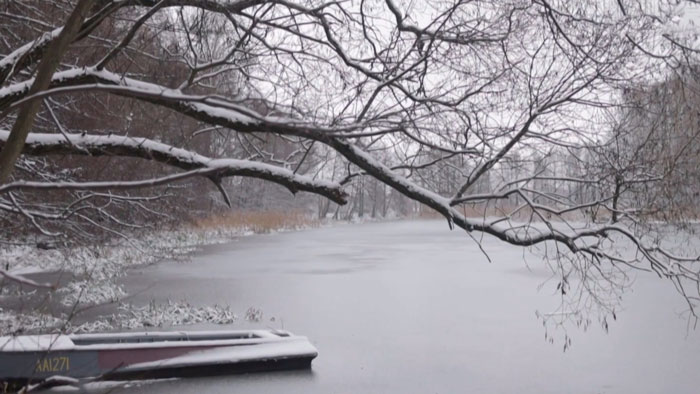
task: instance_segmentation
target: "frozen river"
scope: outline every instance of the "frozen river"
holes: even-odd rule
[[[325,393],[538,393],[700,393],[700,331],[686,331],[687,321],[677,316],[684,304],[669,283],[652,277],[640,276],[607,334],[596,324],[586,332],[572,328],[573,347],[563,353],[561,341],[552,345],[544,340],[544,329],[534,311],[548,311],[557,301],[550,285],[537,289],[548,276],[540,258],[487,237],[482,243],[494,262],[489,263],[477,247],[463,232],[449,231],[444,221],[407,221],[348,225],[286,233],[245,237],[230,244],[208,247],[189,262],[165,263],[134,272],[128,279],[131,292],[140,292],[135,301],[185,299],[193,304],[226,304],[242,315],[251,305],[262,310],[265,318],[259,323],[240,322],[234,328],[261,327],[283,328],[308,337],[320,351],[311,371],[262,374],[168,381],[117,390],[126,393]]]

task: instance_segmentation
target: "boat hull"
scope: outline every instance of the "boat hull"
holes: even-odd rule
[[[117,371],[103,375],[102,380],[136,380],[199,377],[228,375],[248,373],[265,372],[287,370],[291,370],[310,369],[312,361],[314,357],[309,356],[301,357],[259,360],[231,363],[232,364],[217,364],[189,366],[171,367],[140,371]]]
[[[131,380],[211,376],[255,372],[310,368],[312,360],[317,356],[317,350],[303,337],[294,336],[286,332],[257,331],[246,333],[238,331],[227,333],[216,332],[164,333],[109,334],[87,335],[67,337],[62,335],[59,342],[46,338],[31,343],[31,337],[16,337],[13,342],[6,341],[6,346],[0,346],[0,382],[9,382],[15,385],[41,382],[51,377],[62,376],[78,379],[101,380]]]

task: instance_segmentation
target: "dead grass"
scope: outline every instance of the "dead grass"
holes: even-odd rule
[[[300,212],[267,211],[253,212],[231,211],[216,214],[208,217],[195,219],[192,224],[195,228],[204,230],[226,228],[234,228],[252,231],[255,233],[267,233],[278,230],[295,229],[314,227],[318,226],[318,221],[312,219]]]

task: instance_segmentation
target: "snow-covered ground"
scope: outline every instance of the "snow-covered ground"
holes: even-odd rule
[[[51,284],[60,283],[44,302],[62,306],[49,308],[25,307],[18,299],[40,299],[42,304],[47,293],[30,288],[20,289],[10,285],[0,287],[0,329],[0,335],[16,332],[45,332],[50,331],[88,332],[120,328],[129,329],[145,327],[191,324],[205,322],[223,324],[229,324],[238,319],[238,315],[224,305],[201,306],[195,307],[181,300],[138,306],[130,304],[120,281],[133,267],[146,266],[164,260],[187,259],[190,253],[204,246],[229,242],[236,238],[255,234],[252,229],[244,227],[223,227],[211,229],[188,227],[184,229],[135,234],[129,239],[119,239],[110,244],[67,248],[43,249],[30,245],[3,246],[0,250],[0,263],[10,274],[45,278],[38,282]],[[73,316],[74,311],[104,304],[117,304],[117,312],[87,321]],[[272,231],[293,231],[304,227],[287,227]],[[19,306],[8,307],[8,303]],[[81,324],[75,325],[76,319]]]

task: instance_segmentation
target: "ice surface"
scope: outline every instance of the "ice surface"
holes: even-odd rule
[[[184,298],[201,305],[227,301],[236,311],[254,305],[264,310],[266,325],[286,328],[309,337],[321,353],[310,372],[184,380],[128,389],[119,393],[169,394],[178,393],[248,394],[271,393],[300,394],[354,393],[373,394],[399,393],[414,394],[439,393],[604,394],[698,394],[697,367],[700,363],[700,331],[687,328],[687,320],[678,314],[686,307],[671,283],[652,274],[637,274],[632,291],[624,293],[622,307],[606,334],[595,317],[587,331],[572,325],[567,327],[574,345],[563,353],[560,331],[548,332],[559,339],[552,344],[544,340],[545,330],[534,312],[550,312],[561,300],[542,257],[544,246],[537,255],[486,236],[481,239],[492,264],[463,231],[449,231],[443,220],[419,220],[341,226],[291,233],[247,237],[231,245],[219,245],[193,257],[192,263],[161,264],[127,278],[131,290],[145,291],[133,300],[146,303],[151,299]]]

